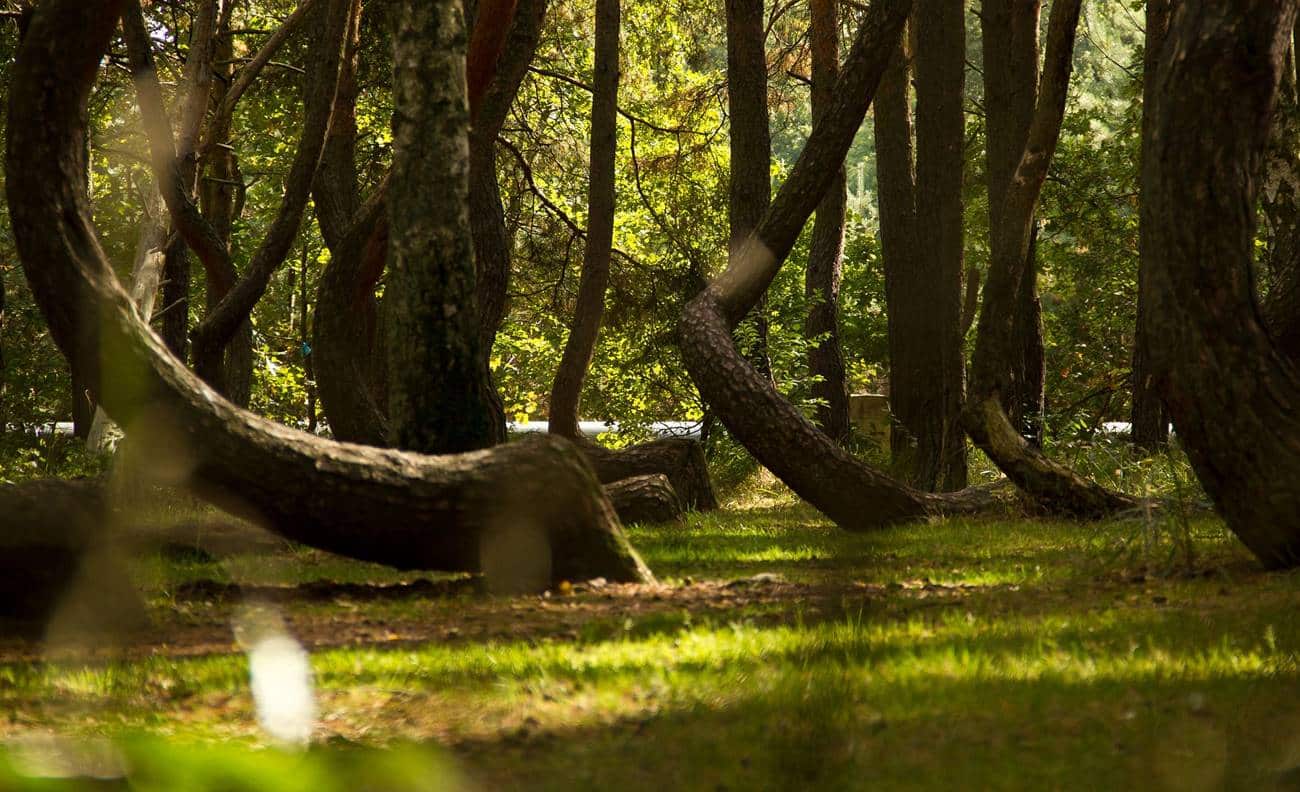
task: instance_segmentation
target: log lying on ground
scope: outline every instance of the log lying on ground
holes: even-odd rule
[[[142,320],[117,281],[93,232],[80,153],[86,136],[86,101],[123,5],[122,0],[48,0],[39,6],[12,73],[9,116],[25,120],[10,127],[6,165],[13,232],[27,277],[61,350],[93,349],[116,373],[99,398],[107,413],[144,447],[144,456],[200,494],[293,541],[355,558],[406,568],[479,570],[507,544],[522,536],[550,552],[540,559],[549,579],[651,580],[651,575],[626,540],[612,508],[581,452],[567,441],[544,438],[466,454],[432,457],[327,441],[263,420],[227,402],[178,363]]]
[[[586,440],[578,441],[601,482],[608,485],[628,478],[658,474],[667,478],[684,510],[703,511],[717,510],[718,504],[710,477],[707,462],[700,443],[686,438],[666,438],[622,449],[612,450]]]
[[[133,592],[127,574],[104,547],[102,526],[108,518],[103,485],[92,481],[40,481],[0,487],[0,509],[4,530],[0,531],[0,602],[5,603],[0,618],[0,633],[38,638],[57,613],[76,630],[100,634],[139,629],[147,624],[142,602]]]
[[[616,510],[621,521],[626,524],[640,523],[644,524],[680,521],[685,511],[676,491],[667,477],[661,474],[652,474],[628,478],[605,485],[605,490]]]

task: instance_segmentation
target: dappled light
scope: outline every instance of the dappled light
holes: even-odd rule
[[[0,0],[3,202],[0,224],[0,790],[403,792],[421,790],[1300,789],[1300,321],[1300,0],[805,0]]]

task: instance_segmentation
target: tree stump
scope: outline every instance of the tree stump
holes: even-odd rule
[[[613,504],[621,521],[625,524],[678,522],[682,520],[685,509],[669,478],[662,474],[650,474],[623,479],[605,486],[605,491]]]

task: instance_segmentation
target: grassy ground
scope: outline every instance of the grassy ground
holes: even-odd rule
[[[1298,788],[1300,768],[1300,574],[1264,573],[1214,519],[1111,522],[1097,526],[1027,520],[948,521],[856,536],[839,532],[807,508],[775,494],[676,526],[632,528],[632,538],[662,582],[654,587],[577,584],[535,598],[491,598],[463,579],[408,576],[286,547],[214,559],[201,554],[155,553],[133,563],[156,629],[110,651],[117,659],[69,659],[54,646],[0,644],[0,737],[9,742],[11,770],[0,769],[0,786],[22,787],[22,773],[55,775],[69,748],[36,740],[35,735],[111,736],[115,745],[76,749],[127,768],[140,789],[362,789],[362,777],[378,788],[570,789],[1023,788]],[[234,749],[266,745],[250,692],[248,662],[231,624],[246,624],[250,597],[310,648],[319,706],[313,749],[305,754]]]

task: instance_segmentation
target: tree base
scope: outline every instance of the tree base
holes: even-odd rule
[[[685,511],[678,495],[667,476],[660,474],[652,474],[625,479],[605,486],[605,491],[615,508],[621,522],[625,524],[681,522]]]

